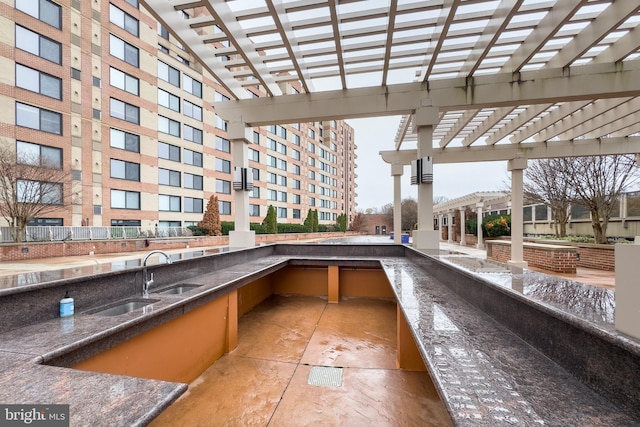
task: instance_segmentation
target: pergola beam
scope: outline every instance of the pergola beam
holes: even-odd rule
[[[380,87],[370,87],[276,97],[241,100],[215,103],[216,113],[226,120],[240,117],[248,125],[253,126],[323,120],[410,114],[420,105],[423,99],[430,99],[432,104],[439,107],[441,112],[446,111],[540,104],[630,96],[640,96],[640,60],[609,64],[592,64],[567,68],[541,70],[514,74],[506,73],[476,77],[472,79],[456,78],[439,80],[427,83],[410,83]]]
[[[451,147],[444,150],[435,149],[433,155],[433,164],[442,164],[496,161],[504,161],[519,157],[524,157],[531,160],[553,158],[635,154],[640,153],[640,137],[613,137],[607,138],[588,139],[571,141],[560,141],[518,144],[503,144],[491,146],[469,147]],[[381,156],[385,162],[407,165],[417,158],[417,149],[408,149],[406,150],[396,150],[380,151]]]

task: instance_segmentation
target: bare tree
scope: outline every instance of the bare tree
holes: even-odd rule
[[[583,206],[590,211],[595,243],[608,243],[606,234],[609,220],[623,192],[638,179],[637,168],[634,155],[617,155],[615,156],[601,156],[559,159],[562,163],[562,171],[576,196],[576,202]]]
[[[70,174],[63,169],[61,159],[49,159],[39,155],[18,154],[8,146],[2,145],[0,149],[0,213],[14,229],[13,239],[17,242],[21,241],[23,233],[28,223],[34,219],[60,210],[71,195],[65,194],[64,185],[69,182]]]
[[[417,200],[410,198],[402,200],[401,206],[402,216],[401,225],[402,223],[402,230],[413,230],[418,221],[418,209]]]
[[[573,196],[569,181],[563,172],[564,164],[563,159],[542,159],[531,162],[525,171],[524,195],[526,199],[534,203],[541,203],[550,207],[553,216],[555,237],[566,237],[566,226],[569,220],[569,209]]]
[[[351,231],[360,232],[364,231],[364,217],[362,213],[361,212],[357,212],[353,218],[353,220],[350,226]]]

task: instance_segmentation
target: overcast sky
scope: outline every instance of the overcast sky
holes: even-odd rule
[[[399,116],[388,117],[346,120],[348,124],[354,128],[357,147],[357,198],[358,209],[363,211],[369,208],[378,208],[393,201],[393,180],[391,176],[391,167],[380,158],[379,151],[395,149],[394,140],[400,119]],[[444,197],[452,199],[478,191],[498,191],[504,187],[504,182],[510,178],[507,172],[507,161],[489,162],[466,163],[434,166],[434,197]],[[402,181],[402,198],[412,197],[417,198],[416,186],[410,185],[410,168],[406,165]],[[402,148],[416,148],[414,143],[403,144]]]

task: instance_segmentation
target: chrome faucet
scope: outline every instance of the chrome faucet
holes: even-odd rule
[[[143,272],[142,297],[145,298],[149,298],[149,287],[153,284],[154,280],[154,275],[152,272],[149,276],[147,268],[147,262],[150,257],[154,254],[160,254],[164,256],[167,264],[171,264],[172,260],[168,254],[163,251],[159,250],[153,250],[146,255],[143,260]]]

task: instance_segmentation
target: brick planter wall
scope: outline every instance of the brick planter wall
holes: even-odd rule
[[[150,239],[124,239],[81,241],[51,242],[27,242],[16,244],[8,244],[0,245],[0,260],[5,262],[68,256],[112,254],[142,251],[176,249],[189,247],[194,248],[212,246],[228,246],[228,236],[199,236],[197,237],[189,237]],[[272,243],[276,242],[341,237],[358,234],[350,232],[344,233],[307,233],[260,235],[256,235],[256,243]]]
[[[523,250],[523,257],[529,266],[560,273],[575,274],[577,265],[577,248],[569,246],[562,246],[533,243],[524,243]],[[490,240],[485,242],[487,247],[487,258],[496,261],[506,263],[511,259],[511,242]]]
[[[527,239],[527,241],[538,243],[543,243],[549,245],[571,246],[577,248],[579,259],[577,263],[578,267],[595,269],[607,271],[615,271],[615,246],[613,245],[582,243],[577,243],[558,241],[549,241],[533,239]]]

